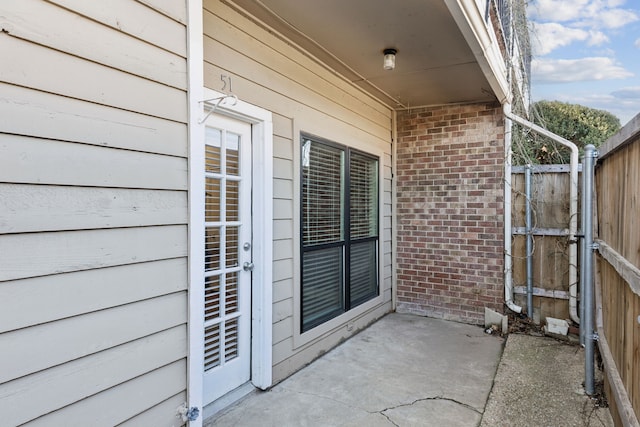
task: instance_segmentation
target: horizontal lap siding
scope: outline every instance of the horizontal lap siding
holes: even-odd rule
[[[5,424],[55,425],[76,424],[95,425],[180,425],[175,409],[186,400],[187,315],[187,188],[186,3],[163,0],[114,0],[107,3],[78,0],[27,0],[10,4],[0,17],[0,52],[5,60],[0,66],[0,312],[0,409]]]
[[[180,142],[186,140],[187,130],[186,124],[154,117],[141,113],[136,113],[83,100],[70,98],[0,82],[0,129],[8,134],[23,135],[86,144],[182,157],[187,157],[187,145]]]
[[[139,408],[149,408],[153,410],[158,403],[164,401],[174,395],[178,391],[186,389],[186,358],[182,358],[172,363],[161,367],[141,376],[135,377],[126,382],[84,399],[73,405],[68,406],[44,417],[38,418],[28,425],[32,427],[44,427],[69,425],[69,420],[80,420],[87,425],[96,426],[112,426],[139,415]],[[171,408],[164,405],[162,420],[167,425],[177,426],[181,424],[180,418],[176,416],[176,407]]]
[[[124,72],[69,54],[4,34],[0,50],[1,57],[10,57],[13,61],[4,61],[0,77],[3,81],[44,91],[132,111],[142,112],[149,115],[182,122],[186,121],[186,97],[184,91],[151,81],[146,78]]]
[[[0,286],[0,301],[8,307],[29,307],[29,310],[0,310],[0,332],[5,332],[54,321],[162,296],[186,290],[185,277],[187,269],[186,258],[178,258],[79,271],[63,274],[48,275],[5,282]]]
[[[231,79],[231,90],[242,100],[273,112],[273,174],[273,346],[274,380],[278,381],[353,333],[341,327],[322,338],[297,346],[293,342],[295,322],[299,322],[295,305],[295,291],[299,286],[298,209],[298,157],[299,132],[303,131],[366,151],[383,151],[383,212],[384,233],[381,242],[383,249],[383,304],[360,318],[355,325],[357,329],[390,310],[391,292],[391,110],[365,94],[287,42],[219,0],[205,0],[204,5],[204,58],[205,86],[218,91],[223,90],[223,80]]]
[[[294,241],[293,236],[294,211],[293,204],[293,161],[294,157],[293,148],[294,140],[292,119],[274,114],[274,129],[273,146],[274,160],[273,173],[274,177],[273,212],[274,229],[273,234],[273,305],[272,320],[273,324],[272,343],[275,345],[291,337],[293,332],[293,271],[294,267],[293,252]]]
[[[184,224],[187,220],[187,194],[183,191],[121,188],[79,187],[71,185],[48,185],[44,186],[27,184],[0,184],[0,193],[6,197],[4,206],[6,210],[0,219],[0,233],[12,233],[127,227],[173,224]]]
[[[186,190],[187,184],[187,160],[183,158],[108,148],[14,135],[0,135],[0,148],[12,162],[7,162],[0,172],[0,181],[17,183],[75,185],[80,177],[82,186],[103,187],[146,188]]]

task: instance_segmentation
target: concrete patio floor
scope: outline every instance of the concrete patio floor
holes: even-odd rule
[[[547,337],[515,334],[510,334],[508,338],[483,417],[481,427],[508,426],[522,425],[529,426],[613,427],[614,423],[607,407],[599,406],[598,400],[592,400],[584,394],[584,351],[582,347]],[[596,379],[602,379],[602,372],[596,369]]]
[[[612,425],[604,423],[580,423],[591,404],[588,398],[578,395],[579,379],[560,377],[562,381],[538,381],[531,391],[543,395],[527,404],[527,392],[513,391],[522,389],[522,381],[531,381],[539,377],[533,370],[560,363],[577,363],[575,358],[537,352],[536,358],[525,358],[520,355],[528,353],[527,346],[539,347],[542,340],[556,341],[548,338],[528,337],[516,340],[516,345],[507,345],[503,357],[504,339],[496,335],[487,335],[481,327],[393,312],[268,391],[256,391],[206,420],[204,427],[223,426],[367,426],[376,427],[403,426],[518,426],[543,425],[555,426]],[[547,409],[537,407],[549,392],[556,400],[559,413],[550,413],[541,418],[537,414]],[[575,354],[579,347],[554,345],[546,347]],[[610,416],[605,408],[593,421]],[[526,366],[526,359],[541,362],[535,366]],[[512,409],[503,411],[501,405],[511,405]],[[568,370],[576,377],[582,371]],[[568,418],[562,414],[567,411],[573,414]],[[565,406],[563,396],[570,394]],[[512,381],[513,375],[521,380]],[[490,410],[485,418],[485,408]]]

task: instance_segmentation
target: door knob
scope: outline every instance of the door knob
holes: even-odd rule
[[[251,262],[244,262],[243,267],[244,270],[247,271],[253,271],[254,267],[254,264]]]

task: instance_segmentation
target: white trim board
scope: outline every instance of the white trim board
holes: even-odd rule
[[[196,407],[202,414],[203,390],[204,343],[204,278],[202,273],[204,269],[204,198],[205,190],[202,175],[193,171],[204,171],[204,149],[205,131],[204,124],[198,122],[203,110],[199,102],[204,97],[203,90],[204,82],[203,7],[202,0],[187,0],[187,59],[188,81],[188,126],[189,154],[188,163],[189,185],[188,266],[189,270],[188,299],[188,343],[187,374],[187,407]],[[189,427],[202,427],[204,417],[200,416],[188,423]]]

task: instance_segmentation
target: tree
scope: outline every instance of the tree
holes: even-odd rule
[[[566,139],[576,144],[581,152],[586,145],[591,144],[598,147],[621,128],[619,118],[606,111],[599,110],[576,104],[572,104],[555,101],[539,101],[531,105],[531,114],[533,122]],[[527,163],[556,164],[569,162],[569,150],[549,139],[525,132],[521,137],[521,150],[514,163],[523,164]]]

